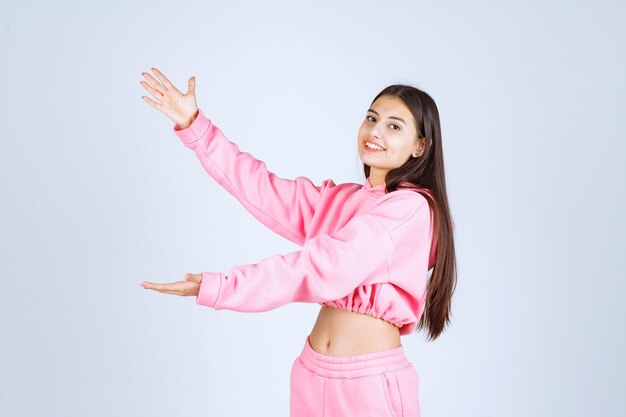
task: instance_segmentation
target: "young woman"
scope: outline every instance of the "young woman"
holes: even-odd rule
[[[141,98],[174,121],[173,131],[196,155],[208,174],[240,202],[255,217],[273,231],[301,246],[301,250],[282,255],[274,255],[253,264],[236,266],[225,272],[206,272],[185,275],[185,280],[167,284],[142,282],[144,288],[182,296],[196,296],[196,303],[207,307],[245,312],[263,312],[294,302],[317,303],[322,306],[314,327],[305,341],[302,352],[293,362],[291,374],[290,416],[377,416],[408,417],[419,416],[418,374],[404,353],[400,337],[426,327],[430,341],[436,339],[449,321],[451,299],[456,283],[456,265],[452,222],[447,199],[439,116],[434,100],[423,91],[409,85],[391,85],[375,96],[358,131],[357,149],[364,166],[365,184],[348,183],[336,184],[329,178],[317,185],[307,178],[282,179],[266,169],[265,163],[238,149],[197,106],[195,95],[195,77],[189,78],[187,94],[181,94],[158,69],[152,68],[158,80],[147,73],[141,74],[148,80],[140,83],[157,99]]]

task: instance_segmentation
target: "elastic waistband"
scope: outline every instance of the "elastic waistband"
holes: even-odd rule
[[[405,355],[403,345],[392,349],[353,356],[344,356],[340,357],[324,355],[314,350],[310,343],[310,339],[307,335],[305,342],[304,347],[299,358],[307,369],[321,376],[331,378],[356,378],[366,376],[374,375],[397,370],[408,366],[412,366]]]

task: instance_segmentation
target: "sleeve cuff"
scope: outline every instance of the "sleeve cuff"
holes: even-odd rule
[[[200,109],[198,109],[198,115],[188,128],[180,129],[177,124],[174,124],[173,131],[181,140],[186,146],[192,149],[194,148],[194,143],[196,142],[205,134],[212,124],[211,120],[206,117]]]
[[[215,308],[219,296],[222,283],[225,274],[221,272],[202,272],[202,280],[198,295],[196,299],[196,304],[212,308]]]

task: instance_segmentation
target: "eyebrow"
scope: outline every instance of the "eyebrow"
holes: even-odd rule
[[[401,121],[406,125],[407,125],[405,121],[401,118],[396,116],[389,116],[390,119],[395,119]],[[370,108],[368,111],[373,113],[377,115],[378,116],[379,114],[374,110]]]

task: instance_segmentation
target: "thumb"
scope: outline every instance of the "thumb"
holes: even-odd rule
[[[190,94],[195,95],[195,76],[194,76],[190,78],[188,82],[188,90],[187,94]]]
[[[202,275],[200,274],[195,274],[187,273],[185,276],[185,280],[194,282],[199,283],[202,281]]]

